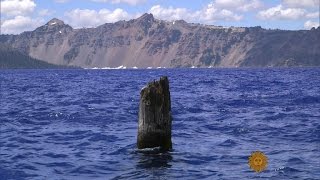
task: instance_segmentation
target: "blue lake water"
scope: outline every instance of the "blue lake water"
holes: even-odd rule
[[[320,179],[320,68],[295,68],[293,69],[169,69],[147,70],[0,70],[1,81],[0,112],[0,180],[15,179],[141,179]],[[154,79],[158,79],[162,74],[169,77],[171,94],[173,121],[173,151],[165,153],[149,153],[137,151],[136,145],[139,98],[141,88]],[[261,173],[256,173],[249,168],[248,158],[252,152],[259,150],[264,152],[268,158],[268,168]]]

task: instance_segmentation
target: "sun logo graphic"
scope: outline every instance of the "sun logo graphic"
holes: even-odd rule
[[[248,163],[251,169],[254,170],[254,171],[259,173],[266,169],[268,162],[268,160],[264,153],[259,151],[254,151],[256,152],[253,152],[249,158],[249,162]]]

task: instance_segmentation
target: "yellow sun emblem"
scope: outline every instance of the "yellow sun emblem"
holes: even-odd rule
[[[259,151],[255,151],[257,152],[253,152],[249,158],[249,162],[248,163],[251,169],[259,173],[260,172],[266,169],[268,162],[268,160],[264,153]]]

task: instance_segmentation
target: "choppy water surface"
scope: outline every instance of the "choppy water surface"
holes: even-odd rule
[[[0,155],[0,179],[139,179],[307,179],[320,179],[320,69],[309,69],[177,69],[145,70],[10,70],[0,71],[1,78]],[[137,151],[135,144],[137,132],[137,120],[140,89],[150,80],[157,79],[162,75],[169,75],[173,118],[173,151],[166,153],[145,153]],[[252,171],[247,164],[249,155],[256,150],[262,151],[268,156],[269,162],[267,170],[259,174]]]

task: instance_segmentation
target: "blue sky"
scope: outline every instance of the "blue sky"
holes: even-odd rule
[[[189,22],[206,24],[224,26],[228,27],[233,26],[240,27],[261,26],[264,28],[297,30],[302,29],[308,29],[319,26],[319,0],[173,0],[76,0],[1,0],[1,34],[17,34],[28,30],[32,30],[44,24],[51,19],[55,17],[76,28],[89,27],[94,27],[109,22],[115,22],[121,20],[127,20],[139,17],[144,13],[152,13],[156,18],[171,21],[179,19],[183,19]]]

